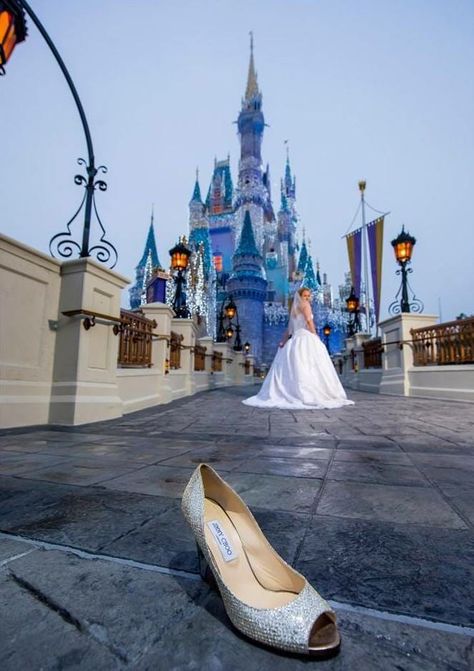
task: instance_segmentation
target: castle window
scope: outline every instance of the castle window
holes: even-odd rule
[[[218,272],[222,272],[223,268],[223,259],[222,255],[214,255],[213,259],[214,263],[215,271]]]

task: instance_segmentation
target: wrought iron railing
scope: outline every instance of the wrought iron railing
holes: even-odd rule
[[[205,371],[205,366],[206,346],[196,345],[194,347],[194,371]]]
[[[183,335],[172,331],[170,339],[170,349],[169,366],[171,370],[176,370],[181,368],[181,352],[182,346],[181,344],[184,338]]]
[[[364,360],[364,368],[382,368],[382,354],[383,350],[381,338],[376,338],[362,343]]]
[[[215,372],[222,372],[222,368],[223,356],[222,352],[213,352],[212,359],[212,371]]]
[[[152,350],[152,333],[154,328],[156,328],[156,321],[148,319],[138,312],[134,312],[125,310],[120,310],[120,324],[113,328],[119,333],[120,337],[118,356],[118,365],[121,367],[150,367],[153,365],[151,360]]]
[[[414,329],[410,331],[412,337],[414,365],[418,366],[474,363],[474,318],[469,318],[436,325]]]

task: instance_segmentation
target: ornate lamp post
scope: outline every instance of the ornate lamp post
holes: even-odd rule
[[[330,353],[329,340],[330,335],[332,331],[332,329],[330,325],[326,322],[326,323],[323,327],[323,332],[325,340],[326,347],[329,353]]]
[[[188,318],[190,315],[189,310],[186,304],[186,292],[185,294],[186,281],[185,274],[191,254],[191,250],[186,246],[186,239],[183,235],[179,241],[169,252],[171,259],[171,267],[176,273],[174,280],[176,285],[175,296],[173,302],[173,308],[177,317],[182,318]]]
[[[96,167],[92,140],[88,124],[82,104],[72,79],[60,55],[50,37],[40,21],[26,0],[0,0],[0,73],[5,74],[4,65],[8,60],[16,44],[24,40],[26,36],[25,13],[30,17],[50,49],[64,76],[75,102],[81,121],[86,141],[88,156],[88,162],[82,158],[78,158],[78,164],[84,166],[87,176],[77,174],[74,178],[75,184],[85,187],[84,195],[79,207],[66,226],[67,230],[57,234],[51,238],[49,245],[50,252],[53,256],[58,255],[68,259],[73,255],[74,251],[79,252],[79,257],[88,257],[94,254],[99,262],[110,263],[111,268],[115,267],[118,257],[117,251],[114,246],[105,239],[105,230],[98,214],[95,202],[95,190],[105,191],[107,187],[106,182],[95,177],[99,172],[106,173],[108,169],[102,165]],[[83,208],[84,206],[84,221],[82,239],[81,243],[73,239],[70,227]],[[92,212],[94,212],[102,233],[98,242],[90,247],[90,232]]]
[[[395,258],[400,267],[396,272],[397,275],[401,274],[402,278],[401,285],[394,300],[389,307],[390,314],[411,313],[409,312],[421,313],[424,308],[423,302],[415,297],[414,293],[411,302],[408,293],[408,283],[407,274],[413,272],[412,268],[406,267],[411,263],[411,259],[414,247],[416,243],[416,239],[404,230],[404,226],[402,226],[402,231],[391,243],[394,249]]]
[[[346,306],[348,311],[352,318],[349,322],[348,327],[348,332],[349,336],[352,336],[360,330],[359,311],[359,299],[355,293],[354,287],[351,287],[351,291],[349,296],[346,300]]]
[[[219,315],[219,319],[216,342],[225,342],[233,337],[235,331],[234,351],[242,351],[241,332],[241,326],[240,326],[237,306],[233,300],[231,295],[226,303],[223,299]],[[224,327],[224,320],[228,320],[228,326]],[[234,322],[234,317],[236,321]]]

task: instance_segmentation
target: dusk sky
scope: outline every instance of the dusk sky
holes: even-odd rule
[[[366,200],[377,209],[392,212],[386,220],[383,275],[382,318],[400,285],[390,241],[403,225],[417,238],[410,281],[427,312],[437,314],[441,302],[443,322],[462,312],[474,314],[474,3],[470,0],[209,0],[200,2],[188,0],[30,0],[70,69],[88,116],[97,162],[108,166],[108,191],[97,195],[97,205],[108,236],[120,253],[116,270],[134,280],[134,269],[143,251],[153,202],[157,243],[161,264],[169,265],[168,250],[188,228],[188,206],[198,165],[203,194],[207,191],[215,157],[222,160],[229,152],[235,185],[239,148],[235,125],[245,87],[249,56],[249,30],[254,32],[256,65],[266,123],[262,154],[271,167],[274,207],[279,208],[279,183],[285,163],[285,140],[289,141],[291,164],[297,179],[297,208],[314,256],[336,290],[348,267],[344,236],[359,204],[358,179],[367,179]],[[0,231],[47,253],[50,236],[63,230],[83,196],[74,182],[77,158],[87,153],[78,114],[61,72],[30,19],[28,40],[17,46],[0,82],[1,154]],[[76,223],[76,238],[81,239],[80,224]]]

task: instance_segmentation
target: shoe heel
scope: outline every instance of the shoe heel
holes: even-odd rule
[[[217,585],[213,574],[203,553],[201,549],[197,543],[196,545],[197,554],[198,558],[199,572],[202,579],[213,589],[217,589]]]

